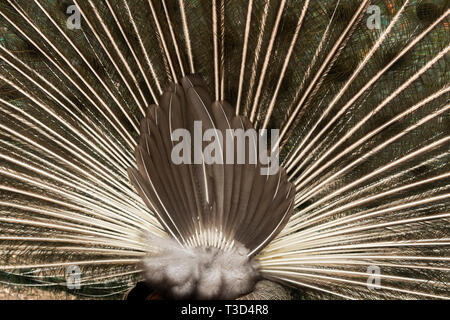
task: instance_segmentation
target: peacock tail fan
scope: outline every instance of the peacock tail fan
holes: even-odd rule
[[[294,299],[347,299],[450,298],[450,111],[449,1],[443,0],[254,0],[242,1],[220,0],[4,0],[0,2],[0,282],[25,291],[35,288],[63,291],[83,297],[121,298],[141,280],[172,298],[226,299],[244,297],[272,297],[273,282],[292,288]],[[233,132],[259,132],[244,141],[244,157],[256,152],[255,163],[238,162],[239,145],[226,144]],[[272,152],[279,161],[279,169],[269,173],[262,160]],[[195,145],[197,131],[210,135]],[[263,136],[272,142],[262,147],[256,141]]]

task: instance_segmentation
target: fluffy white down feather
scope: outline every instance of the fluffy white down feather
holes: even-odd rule
[[[172,240],[152,237],[150,241],[152,254],[143,260],[146,282],[153,287],[176,299],[194,298],[199,299],[235,299],[252,291],[259,276],[256,264],[248,258],[249,251],[242,245],[236,244],[232,250],[226,251],[211,247],[207,248],[184,248]]]

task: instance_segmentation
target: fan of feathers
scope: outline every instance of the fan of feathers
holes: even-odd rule
[[[450,298],[450,75],[449,0],[246,0],[0,0],[0,281],[21,293],[38,289],[65,292],[81,297],[122,298],[138,283],[166,298],[229,299],[241,298],[352,299],[421,299]],[[229,129],[268,131],[274,139],[266,152],[276,149],[280,169],[274,174],[262,174],[262,164],[207,162],[200,150],[200,163],[173,163],[174,129],[195,134],[195,123],[226,135]],[[219,145],[214,156],[224,159],[226,151],[237,151],[216,137]]]

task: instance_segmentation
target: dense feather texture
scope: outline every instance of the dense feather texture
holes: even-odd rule
[[[179,299],[236,299],[252,292],[259,277],[256,264],[250,260],[248,249],[241,245],[235,244],[232,248],[225,250],[211,246],[207,247],[201,246],[187,248],[170,239],[150,237],[149,242],[150,250],[154,252],[143,261],[144,275],[146,283],[168,297]]]
[[[167,109],[149,106],[166,104],[172,92],[160,98],[166,88],[173,92],[184,76],[195,73],[204,79],[212,96],[210,108],[231,105],[234,114],[248,117],[255,128],[280,128],[281,159],[289,180],[295,185],[294,213],[284,229],[255,257],[263,277],[298,288],[302,297],[337,298],[449,298],[449,185],[450,118],[449,107],[449,10],[447,1],[263,0],[235,1],[75,0],[82,14],[81,30],[69,30],[66,26],[68,1],[9,0],[0,2],[0,160],[0,269],[7,281],[65,289],[66,266],[79,265],[83,273],[81,294],[106,296],[124,293],[142,277],[141,261],[147,254],[146,234],[167,237],[168,230],[156,214],[162,208],[148,209],[129,181],[127,168],[136,166],[133,152],[138,144],[141,120],[150,112],[163,116]],[[169,214],[176,220],[185,206],[199,208],[184,186],[175,185],[180,200]],[[381,268],[381,288],[373,291],[366,286],[368,266]],[[368,6],[377,4],[381,13],[381,29],[367,28]],[[212,193],[216,197],[235,199],[235,194],[247,194],[233,185],[232,192],[224,186],[223,192]],[[227,223],[247,218],[239,203],[232,203],[229,212],[237,212]],[[166,130],[147,120],[150,131]],[[245,168],[236,168],[233,177],[247,174]],[[167,167],[158,167],[158,175],[173,169],[166,163]],[[195,228],[188,220],[183,228]]]

